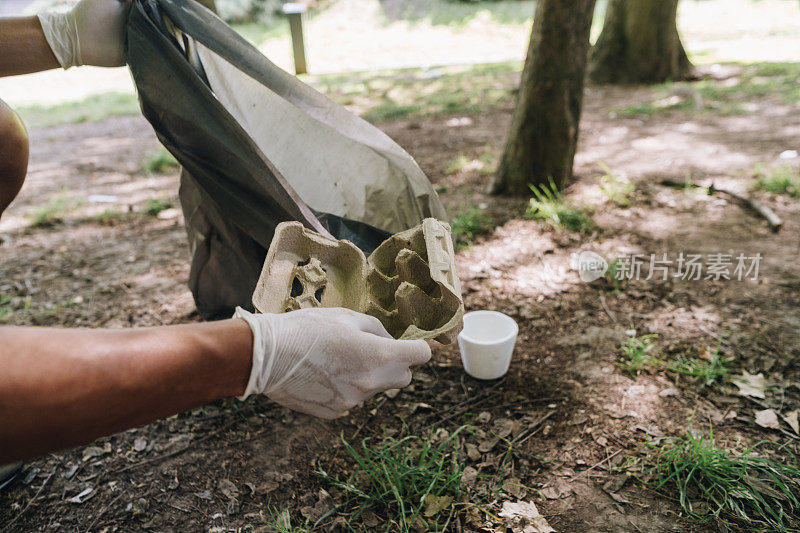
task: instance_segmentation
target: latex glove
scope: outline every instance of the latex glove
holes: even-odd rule
[[[386,331],[378,319],[343,308],[325,308],[303,309],[281,314],[252,314],[238,307],[234,316],[245,320],[250,326],[254,336],[253,361],[249,382],[241,400],[252,394],[260,393],[289,408],[323,418],[336,418],[362,401],[383,390],[406,387],[411,381],[410,366],[423,364],[431,358],[429,345],[424,340],[395,340]]]
[[[65,13],[46,12],[38,15],[46,39],[56,58],[65,70],[73,66],[87,65],[110,67],[124,66],[124,27],[131,0],[80,0],[71,10]]]

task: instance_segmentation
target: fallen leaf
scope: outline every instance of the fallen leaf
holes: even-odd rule
[[[493,425],[493,431],[497,437],[502,439],[508,437],[512,433],[513,427],[513,422],[508,419],[496,419]]]
[[[101,456],[107,454],[111,452],[111,447],[110,443],[106,443],[106,445],[102,448],[95,446],[89,446],[83,449],[83,461],[86,461],[92,458]]]
[[[764,409],[766,410],[757,411],[755,414],[755,420],[758,425],[765,428],[774,429],[779,429],[779,421],[776,412],[772,409]]]
[[[490,451],[499,443],[500,439],[498,438],[492,438],[482,441],[478,446],[478,450],[482,453],[486,453]]]
[[[676,388],[672,387],[668,388],[666,388],[660,391],[659,394],[660,397],[666,397],[675,396],[679,395],[680,391]]]
[[[541,515],[533,502],[520,501],[516,502],[505,501],[501,509],[499,516],[505,519],[508,527],[510,527],[513,533],[555,533],[555,531]]]
[[[464,470],[462,474],[461,481],[466,484],[470,485],[474,483],[478,476],[478,472],[474,467],[467,466]]]
[[[95,490],[90,487],[85,489],[78,494],[67,500],[71,503],[80,504],[85,502],[94,491]]]
[[[204,491],[195,492],[194,494],[197,498],[205,500],[212,500],[212,496],[210,490],[202,490]]]
[[[147,442],[146,438],[142,437],[138,437],[134,440],[134,444],[133,447],[136,452],[141,452],[145,450],[147,446]]]
[[[481,457],[480,453],[477,446],[471,443],[466,443],[466,451],[468,456],[470,460],[474,461],[478,461]]]
[[[798,422],[798,410],[794,410],[786,413],[783,417],[786,422],[792,429],[796,434],[800,434],[800,426]]]
[[[447,495],[443,496],[437,496],[428,494],[425,498],[425,505],[424,516],[429,518],[434,516],[451,505],[453,499],[452,496]]]
[[[491,414],[489,412],[483,411],[483,412],[479,413],[476,418],[477,422],[483,424],[488,423],[491,418]]]
[[[226,498],[231,499],[235,498],[239,493],[239,489],[234,483],[227,479],[221,479],[218,483],[217,488]]]
[[[526,489],[518,478],[513,477],[504,481],[501,489],[511,496],[518,498],[523,498],[527,493]]]
[[[763,373],[753,375],[744,370],[742,375],[735,377],[732,381],[739,389],[739,394],[743,396],[748,396],[762,399],[766,397],[764,393],[766,386],[766,381]]]

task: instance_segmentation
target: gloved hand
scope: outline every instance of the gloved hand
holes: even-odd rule
[[[343,308],[325,308],[303,309],[281,314],[252,314],[238,307],[234,316],[245,320],[250,326],[254,336],[253,361],[249,382],[241,400],[254,393],[264,394],[281,405],[322,418],[336,418],[362,401],[385,389],[406,387],[411,381],[410,367],[428,362],[432,353],[424,340],[394,340],[376,318]]]
[[[80,0],[71,10],[65,13],[46,12],[38,15],[46,39],[58,61],[65,70],[73,66],[87,65],[110,67],[124,66],[124,27],[131,0]]]

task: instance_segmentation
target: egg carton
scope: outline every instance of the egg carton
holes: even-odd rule
[[[420,225],[392,236],[386,240],[368,257],[351,242],[326,237],[306,228],[300,222],[285,222],[278,225],[253,296],[253,305],[261,313],[282,313],[304,308],[325,307],[343,307],[374,316],[379,319],[389,333],[396,339],[433,339],[445,344],[452,342],[461,330],[464,311],[460,282],[455,270],[453,246],[450,225],[429,217]]]

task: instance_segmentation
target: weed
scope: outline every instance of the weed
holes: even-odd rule
[[[276,508],[268,505],[267,509],[268,517],[261,516],[266,526],[267,526],[277,533],[310,533],[312,529],[307,520],[302,526],[293,526],[291,522],[291,518],[288,508],[280,511]]]
[[[655,334],[650,334],[641,336],[631,335],[620,345],[620,350],[623,360],[623,365],[630,375],[635,376],[641,371],[653,366],[659,362],[659,358],[651,353],[656,347],[653,340],[659,337]]]
[[[613,172],[604,162],[597,162],[605,174],[599,178],[600,189],[611,202],[620,207],[626,207],[630,205],[635,191],[635,186],[626,176],[613,173]]]
[[[701,358],[680,356],[668,366],[668,370],[693,377],[704,387],[709,387],[719,383],[726,379],[729,373],[728,364],[733,360],[720,354],[719,347],[711,353],[706,346],[700,352],[707,355]]]
[[[699,520],[734,521],[748,530],[765,529],[779,531],[796,530],[800,525],[800,470],[796,466],[777,462],[754,452],[756,448],[768,443],[761,442],[738,455],[714,445],[713,430],[707,436],[690,434],[680,438],[665,438],[649,444],[655,455],[652,466],[645,471],[651,476],[651,485],[657,489],[669,489],[677,491],[680,504],[688,515]]]
[[[368,445],[368,439],[363,439],[359,450],[342,438],[345,448],[357,465],[352,474],[344,481],[329,475],[321,469],[317,473],[329,484],[343,491],[344,502],[340,508],[340,515],[344,517],[348,524],[358,524],[361,516],[368,511],[378,516],[386,531],[408,531],[420,529],[426,531],[446,531],[451,521],[460,492],[464,465],[458,456],[458,434],[468,426],[463,426],[439,444],[435,444],[432,439],[410,436],[400,439],[388,438],[378,444]]]
[[[625,280],[622,274],[622,270],[624,262],[623,258],[618,258],[613,261],[609,262],[608,267],[604,275],[606,282],[612,287],[614,292],[620,291]]]
[[[148,199],[144,207],[138,212],[142,215],[155,217],[161,212],[174,206],[171,200],[164,198],[159,198],[157,199]]]
[[[494,226],[492,218],[481,209],[477,208],[470,208],[451,219],[450,223],[452,230],[453,240],[457,249],[461,249],[469,246],[476,237],[490,233]]]
[[[800,176],[797,171],[788,165],[777,168],[768,168],[762,165],[757,165],[754,169],[756,187],[769,193],[789,195],[794,198],[800,198]]]
[[[63,217],[70,211],[80,205],[81,201],[75,198],[66,197],[61,195],[50,198],[46,204],[35,209],[31,216],[31,227],[37,228],[50,227],[62,222]]]
[[[13,312],[14,308],[14,303],[13,298],[0,296],[0,324],[5,323],[10,316]]]
[[[462,172],[467,165],[468,165],[470,161],[464,154],[459,154],[450,162],[446,168],[445,173],[449,175],[456,174]]]
[[[147,154],[142,161],[142,170],[148,173],[165,173],[176,169],[180,166],[178,162],[172,154],[162,147],[158,150]]]
[[[583,210],[572,206],[557,188],[551,178],[548,184],[543,184],[538,187],[531,185],[531,189],[534,195],[530,202],[526,212],[526,218],[544,220],[557,230],[566,229],[573,232],[590,232],[595,228],[595,224],[589,215]]]

